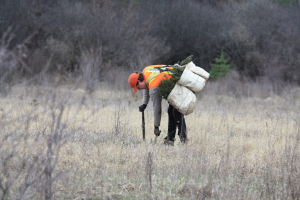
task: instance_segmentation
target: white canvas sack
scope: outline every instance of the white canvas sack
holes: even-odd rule
[[[192,113],[195,107],[196,101],[196,97],[194,93],[190,90],[187,88],[176,83],[175,87],[173,89],[167,98],[168,103],[170,104],[175,108],[181,113],[185,115]]]
[[[205,85],[206,80],[197,74],[194,73],[190,70],[186,67],[181,76],[178,82],[177,83],[182,86],[184,86],[188,88],[194,92],[196,93],[201,91]]]
[[[210,74],[200,67],[196,66],[192,61],[186,65],[186,69],[187,68],[194,73],[197,74],[206,80],[209,78]]]

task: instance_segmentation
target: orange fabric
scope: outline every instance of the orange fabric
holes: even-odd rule
[[[170,69],[174,69],[170,66],[164,65],[152,65],[146,67],[143,72],[145,79],[146,82],[149,90],[155,87],[159,86],[160,82],[164,79],[168,79],[172,78],[172,73],[167,70]]]
[[[162,73],[155,77],[154,79],[150,84],[148,87],[149,87],[149,90],[155,87],[159,86],[160,82],[164,79],[169,79],[173,77],[169,74],[165,73]]]
[[[139,74],[137,73],[133,73],[129,76],[128,81],[129,85],[133,88],[133,92],[136,93],[137,89],[137,86],[136,85],[138,81]]]

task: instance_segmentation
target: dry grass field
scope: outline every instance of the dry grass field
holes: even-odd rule
[[[146,140],[142,141],[141,114],[138,109],[142,99],[141,91],[134,95],[130,90],[113,90],[103,84],[98,86],[92,94],[88,94],[79,87],[73,88],[67,85],[56,87],[32,86],[18,85],[11,88],[11,92],[0,98],[0,124],[1,128],[0,153],[1,158],[0,185],[0,194],[5,199],[42,199],[52,195],[53,199],[299,199],[300,195],[299,121],[300,99],[300,88],[291,88],[280,95],[271,94],[267,96],[259,95],[249,97],[220,93],[221,84],[208,83],[202,95],[198,94],[196,110],[186,117],[189,141],[185,144],[181,144],[177,135],[174,147],[162,145],[167,131],[167,103],[163,101],[163,113],[161,127],[162,133],[156,142],[153,132],[153,118],[152,109],[149,105],[145,111],[146,129]]]

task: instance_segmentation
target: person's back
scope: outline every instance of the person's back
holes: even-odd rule
[[[162,99],[161,95],[159,95],[157,91],[160,84],[162,80],[167,79],[172,79],[172,72],[173,66],[169,65],[152,65],[144,68],[143,72],[136,72],[130,75],[128,81],[129,85],[133,88],[133,92],[135,93],[137,89],[143,89],[143,105],[139,106],[139,109],[141,112],[145,110],[148,104],[150,97],[153,102],[154,124],[154,133],[157,137],[161,134],[159,128],[161,120],[161,103]],[[184,116],[176,110],[173,106],[169,104],[168,113],[169,117],[168,128],[168,134],[166,138],[164,143],[173,145],[175,139],[176,127],[178,127],[178,134],[182,142],[186,142],[186,127],[185,123]]]
[[[143,70],[143,74],[145,78],[146,82],[147,85],[149,90],[155,87],[158,87],[162,79],[168,79],[172,78],[172,74],[171,71],[173,68],[172,66],[162,65],[150,65],[152,66],[148,66]]]

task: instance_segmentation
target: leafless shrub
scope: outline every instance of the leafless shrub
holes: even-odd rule
[[[76,115],[67,118],[63,117],[67,111],[67,106],[69,99],[68,94],[61,95],[51,90],[43,89],[43,98],[38,97],[33,101],[32,108],[29,115],[19,116],[15,118],[11,118],[9,112],[2,112],[0,117],[3,119],[9,118],[9,120],[2,120],[1,127],[5,130],[0,137],[0,147],[1,145],[0,160],[1,169],[0,176],[0,194],[2,199],[26,199],[30,198],[49,199],[53,199],[53,183],[62,176],[63,171],[56,168],[59,163],[60,152],[66,143],[66,139],[75,131],[71,130],[68,125]],[[31,126],[37,122],[37,119],[44,121],[42,126],[33,132]],[[43,109],[42,113],[39,108]]]
[[[169,49],[164,45],[164,41],[151,36],[149,32],[154,25],[150,18],[141,20],[135,3],[124,4],[117,0],[111,1],[103,1],[97,0],[90,3],[81,1],[72,1],[48,2],[44,1],[34,2],[26,0],[22,0],[20,4],[15,1],[8,2],[7,4],[2,3],[4,8],[11,9],[16,8],[13,13],[13,17],[9,16],[4,9],[2,13],[5,26],[10,19],[13,26],[17,27],[16,40],[13,40],[11,45],[17,45],[20,38],[24,38],[24,30],[28,31],[28,26],[32,32],[38,31],[32,42],[28,47],[28,60],[31,71],[38,74],[48,57],[53,56],[53,60],[48,72],[58,72],[63,74],[67,74],[75,72],[79,65],[82,49],[94,49],[101,48],[103,64],[115,67],[121,67],[130,68],[134,62],[134,67],[148,63],[152,63],[165,56],[168,55]],[[23,7],[28,7],[28,12],[23,12]],[[18,20],[18,15],[22,15],[22,19],[28,20]]]
[[[13,36],[11,33],[11,29],[10,27],[3,35],[1,40],[0,55],[0,70],[1,78],[1,83],[4,82],[10,78],[12,73],[16,70],[16,59],[14,54],[12,53],[14,52],[9,51],[8,47],[13,37]]]
[[[13,28],[9,27],[6,32],[4,32],[0,41],[0,93],[5,94],[8,92],[12,82],[18,80],[16,79],[21,77],[15,77],[18,75],[23,75],[25,71],[30,72],[32,73],[28,67],[27,64],[27,58],[28,54],[27,49],[27,45],[32,36],[32,35],[26,39],[23,43],[17,45],[12,49],[10,49],[10,44],[13,39],[15,36],[13,32]]]
[[[101,48],[96,49],[98,50],[92,49],[88,51],[82,51],[80,64],[79,69],[75,69],[75,72],[80,74],[85,85],[85,89],[90,93],[94,91],[95,87],[95,86],[99,81],[100,76],[103,69],[102,50]],[[81,71],[76,71],[76,70],[80,70]]]
[[[225,38],[223,33],[228,28],[228,24],[222,11],[221,13],[211,5],[206,3],[201,3],[194,1],[188,1],[178,0],[176,1],[163,1],[165,2],[158,1],[145,3],[142,5],[144,9],[142,15],[148,15],[153,16],[157,24],[152,35],[160,38],[165,39],[167,45],[171,47],[170,56],[160,60],[163,62],[173,64],[184,59],[189,55],[194,55],[194,61],[207,70],[210,63],[220,51]]]
[[[291,71],[298,74],[293,66],[295,66],[296,56],[298,53],[298,48],[290,47],[291,45],[298,44],[299,40],[295,37],[295,33],[300,31],[294,25],[299,23],[293,20],[299,15],[295,7],[286,7],[267,0],[260,1],[250,0],[245,4],[236,2],[232,2],[230,5],[224,5],[225,11],[230,20],[234,22],[233,27],[230,31],[229,34],[228,48],[226,52],[230,55],[232,62],[236,65],[236,69],[242,74],[253,78],[267,75],[263,72],[269,69],[262,69],[271,65],[273,58],[277,58],[277,66],[273,65],[274,69],[279,68],[282,73],[278,73],[276,79],[283,81],[295,81],[295,79],[291,77]]]

